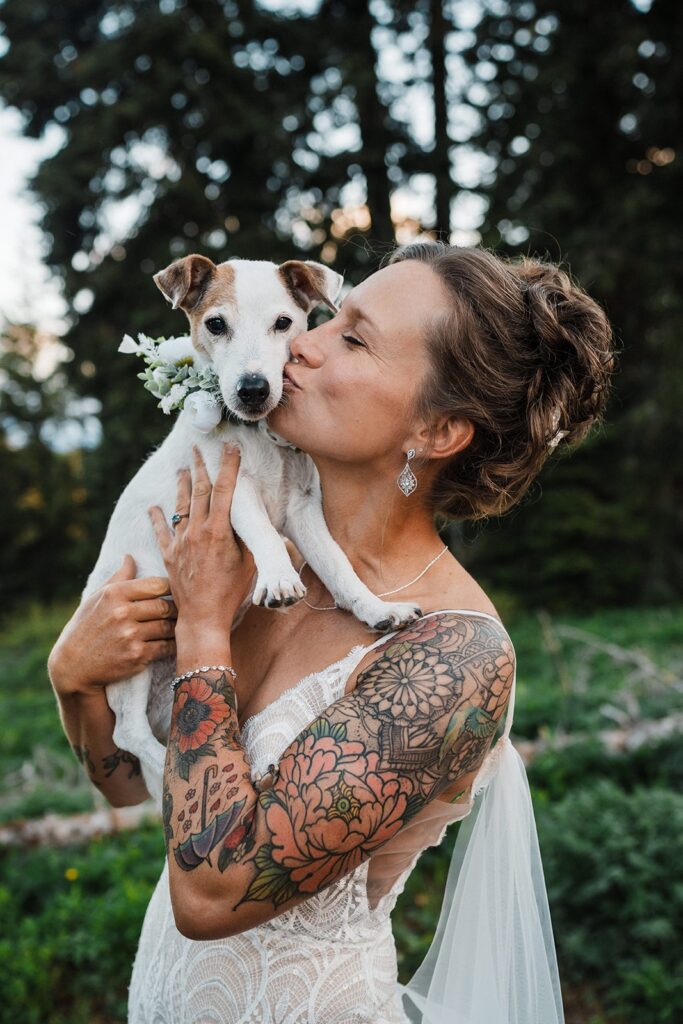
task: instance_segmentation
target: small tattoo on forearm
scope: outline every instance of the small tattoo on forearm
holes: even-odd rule
[[[130,779],[141,775],[141,766],[138,758],[134,755],[117,747],[113,753],[104,757],[102,760],[105,776],[108,778],[114,773],[120,764],[126,764],[131,767],[126,778]]]

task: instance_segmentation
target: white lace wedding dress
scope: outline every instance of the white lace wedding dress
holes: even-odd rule
[[[328,888],[267,922],[238,935],[219,940],[195,941],[186,938],[175,928],[170,898],[166,863],[147,909],[134,964],[129,994],[129,1024],[403,1024],[410,1024],[403,1007],[390,914],[423,848],[440,843],[450,822],[464,818],[471,810],[474,798],[495,773],[501,743],[499,739],[484,761],[466,802],[433,801],[369,860]],[[301,680],[243,723],[241,735],[254,772],[265,772],[269,763],[276,763],[289,743],[329,705],[342,697],[350,673],[367,652],[387,640],[383,635],[370,645],[354,647],[344,658]],[[514,679],[503,735],[507,737],[511,728],[515,684]],[[443,609],[488,617],[499,623],[496,617],[468,609]]]

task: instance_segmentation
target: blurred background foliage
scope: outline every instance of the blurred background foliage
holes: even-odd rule
[[[561,621],[545,614],[520,613],[506,620],[517,651],[518,676],[512,741],[526,759],[559,964],[566,1024],[673,1024],[683,1018],[682,948],[683,884],[680,838],[683,821],[683,610],[632,608],[563,615]],[[118,1024],[126,1019],[127,988],[145,910],[163,866],[165,853],[161,825],[152,808],[136,829],[65,845],[4,845],[3,832],[30,818],[39,832],[48,812],[64,815],[106,810],[106,802],[75,760],[61,727],[44,666],[56,633],[74,607],[68,602],[48,610],[38,603],[16,615],[0,633],[0,717],[4,723],[0,768],[0,1022],[34,1024]],[[425,956],[433,936],[459,823],[453,824],[440,847],[427,849],[418,861],[392,916],[401,981],[407,981]],[[603,733],[620,727],[628,739],[606,748]]]
[[[61,283],[68,310],[65,357],[45,380],[35,379],[30,347],[42,341],[35,325],[6,323],[1,338],[0,456],[7,500],[0,530],[0,573],[4,608],[33,597],[58,598],[81,592],[117,498],[142,461],[171,427],[135,379],[136,366],[116,352],[123,332],[181,333],[185,317],[166,308],[151,274],[183,254],[198,250],[218,261],[231,257],[322,259],[355,283],[374,270],[386,249],[421,232],[477,241],[506,254],[526,252],[561,261],[607,309],[622,350],[606,421],[575,453],[556,453],[520,506],[498,520],[450,527],[453,551],[484,585],[528,607],[662,604],[679,598],[683,577],[683,473],[677,431],[683,388],[678,348],[682,317],[681,173],[681,6],[674,0],[578,0],[559,6],[549,1],[331,0],[305,4],[224,0],[53,3],[4,0],[0,13],[8,48],[0,63],[0,97],[21,112],[25,135],[37,138],[58,124],[63,144],[38,167],[29,185],[41,212],[48,266]],[[66,421],[97,423],[97,440],[63,453],[54,440]],[[401,189],[423,189],[427,181],[432,194],[420,217],[402,214],[394,200]],[[462,231],[463,210],[480,210],[477,230]]]
[[[447,536],[457,556],[491,594],[516,644],[519,680],[512,740],[549,743],[528,765],[551,904],[568,1024],[656,1024],[683,1019],[680,834],[682,817],[683,468],[678,437],[683,379],[678,348],[682,325],[681,138],[683,7],[675,0],[577,0],[559,5],[546,0],[301,0],[129,0],[125,2],[0,0],[0,99],[21,113],[26,137],[39,138],[58,127],[62,141],[29,182],[45,238],[45,259],[68,304],[62,356],[46,373],[36,369],[50,340],[39,324],[6,319],[0,333],[0,468],[6,499],[0,527],[0,709],[6,727],[0,759],[0,826],[22,818],[93,810],[104,803],[68,750],[45,671],[49,649],[78,600],[120,491],[171,426],[135,378],[137,365],[116,352],[123,332],[181,333],[186,321],[164,303],[151,275],[179,256],[198,250],[218,262],[231,257],[322,260],[356,283],[375,270],[386,250],[419,234],[559,260],[607,310],[622,351],[605,422],[575,453],[555,453],[521,505],[497,521],[451,526]],[[156,822],[134,832],[72,848],[5,851],[0,871],[0,1020],[64,1024],[124,1020],[126,988],[144,910],[163,862],[163,842]],[[425,954],[436,920],[455,830],[440,849],[424,853],[393,918],[404,981]],[[597,733],[615,727],[662,726],[656,737],[609,752]]]

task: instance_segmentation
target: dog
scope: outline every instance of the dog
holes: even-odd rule
[[[197,253],[178,260],[153,276],[155,283],[174,308],[183,310],[189,321],[194,360],[199,367],[211,366],[218,377],[225,418],[208,433],[198,430],[184,407],[167,438],[147,459],[123,491],[114,508],[97,562],[88,578],[81,601],[98,589],[119,567],[127,551],[135,557],[139,577],[167,574],[147,509],[157,503],[169,519],[175,508],[177,470],[192,463],[192,443],[200,448],[212,483],[218,471],[224,441],[237,444],[242,456],[230,513],[232,528],[250,550],[256,565],[255,581],[236,618],[236,625],[251,603],[274,608],[292,605],[307,592],[292,564],[282,535],[289,537],[339,605],[379,632],[396,629],[420,617],[421,611],[415,604],[383,602],[360,581],[343,551],[330,535],[323,515],[320,482],[312,458],[263,429],[267,415],[280,403],[287,388],[285,370],[291,340],[307,328],[308,313],[320,303],[334,309],[344,278],[318,262],[291,259],[279,265],[269,261],[234,259],[218,264]],[[130,679],[106,686],[106,698],[115,715],[114,743],[139,758],[145,783],[157,806],[161,808],[161,788],[172,704],[169,682],[175,674],[175,657],[158,660]]]

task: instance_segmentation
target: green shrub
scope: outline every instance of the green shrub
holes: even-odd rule
[[[561,802],[537,812],[537,823],[562,980],[567,983],[589,983],[600,993],[605,1011],[642,1024],[665,1024],[683,1019],[683,978],[681,922],[683,918],[683,860],[680,853],[683,830],[683,796],[660,787],[638,787],[628,794],[608,779],[600,779],[592,785],[568,794]]]
[[[5,851],[2,858],[0,893],[0,1021],[15,1024],[114,1024],[126,1019],[127,990],[144,914],[164,861],[164,841],[158,822],[143,828],[94,841],[81,847],[20,849]]]
[[[536,756],[527,769],[529,783],[541,803],[554,802],[597,779],[609,778],[624,790],[630,791],[639,785],[659,785],[679,792],[683,792],[683,734],[678,733],[629,751],[612,753],[596,738],[574,742],[559,750],[547,750]]]

